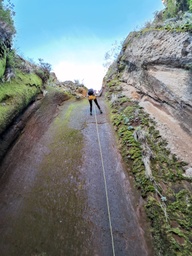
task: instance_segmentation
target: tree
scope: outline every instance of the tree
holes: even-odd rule
[[[14,25],[13,17],[15,14],[14,9],[14,5],[8,0],[8,2],[6,6],[3,4],[3,0],[0,0],[0,15],[1,31],[0,31],[2,35],[2,32],[7,34],[8,37],[12,37],[16,32]]]
[[[171,18],[176,16],[178,12],[182,11],[180,12],[192,11],[192,0],[166,0],[162,2],[165,4],[166,8],[164,13],[164,17],[167,18]]]
[[[177,11],[180,11],[185,12],[189,10],[189,1],[187,0],[177,0],[177,5],[176,3],[177,9]]]

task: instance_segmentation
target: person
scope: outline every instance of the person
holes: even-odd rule
[[[91,87],[88,91],[88,98],[90,106],[90,115],[92,115],[92,103],[93,99],[98,108],[101,114],[103,113],[97,101],[97,99],[93,89]]]

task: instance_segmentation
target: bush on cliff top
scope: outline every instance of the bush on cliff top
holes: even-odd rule
[[[166,9],[164,11],[164,19],[172,18],[173,17],[177,16],[178,12],[183,12],[192,11],[192,0],[176,0],[178,1],[172,0],[166,0],[165,3]]]
[[[192,0],[175,1],[171,0],[168,0],[164,2],[166,7],[165,9],[159,12],[155,12],[154,16],[154,20],[151,22],[147,22],[144,26],[142,30],[143,31],[154,30],[163,30],[183,32],[192,32],[192,13],[189,12],[192,12]]]

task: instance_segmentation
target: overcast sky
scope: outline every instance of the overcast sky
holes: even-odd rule
[[[119,43],[125,39],[130,32],[138,29],[145,25],[146,22],[152,20],[154,16],[154,12],[164,9],[161,0],[109,0],[53,0],[12,0],[15,6],[16,15],[14,19],[17,32],[15,40],[15,47],[20,55],[28,59],[32,59],[37,62],[38,58],[42,58],[46,62],[50,63],[59,80],[63,81],[68,80],[78,80],[84,83],[87,87],[100,88],[102,85],[102,80],[107,70],[103,66],[105,53],[110,50],[115,42]]]

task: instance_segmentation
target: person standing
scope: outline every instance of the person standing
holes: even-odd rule
[[[92,101],[94,101],[98,108],[101,114],[103,113],[97,101],[97,99],[93,89],[91,87],[88,91],[88,98],[90,106],[90,115],[92,115]]]

